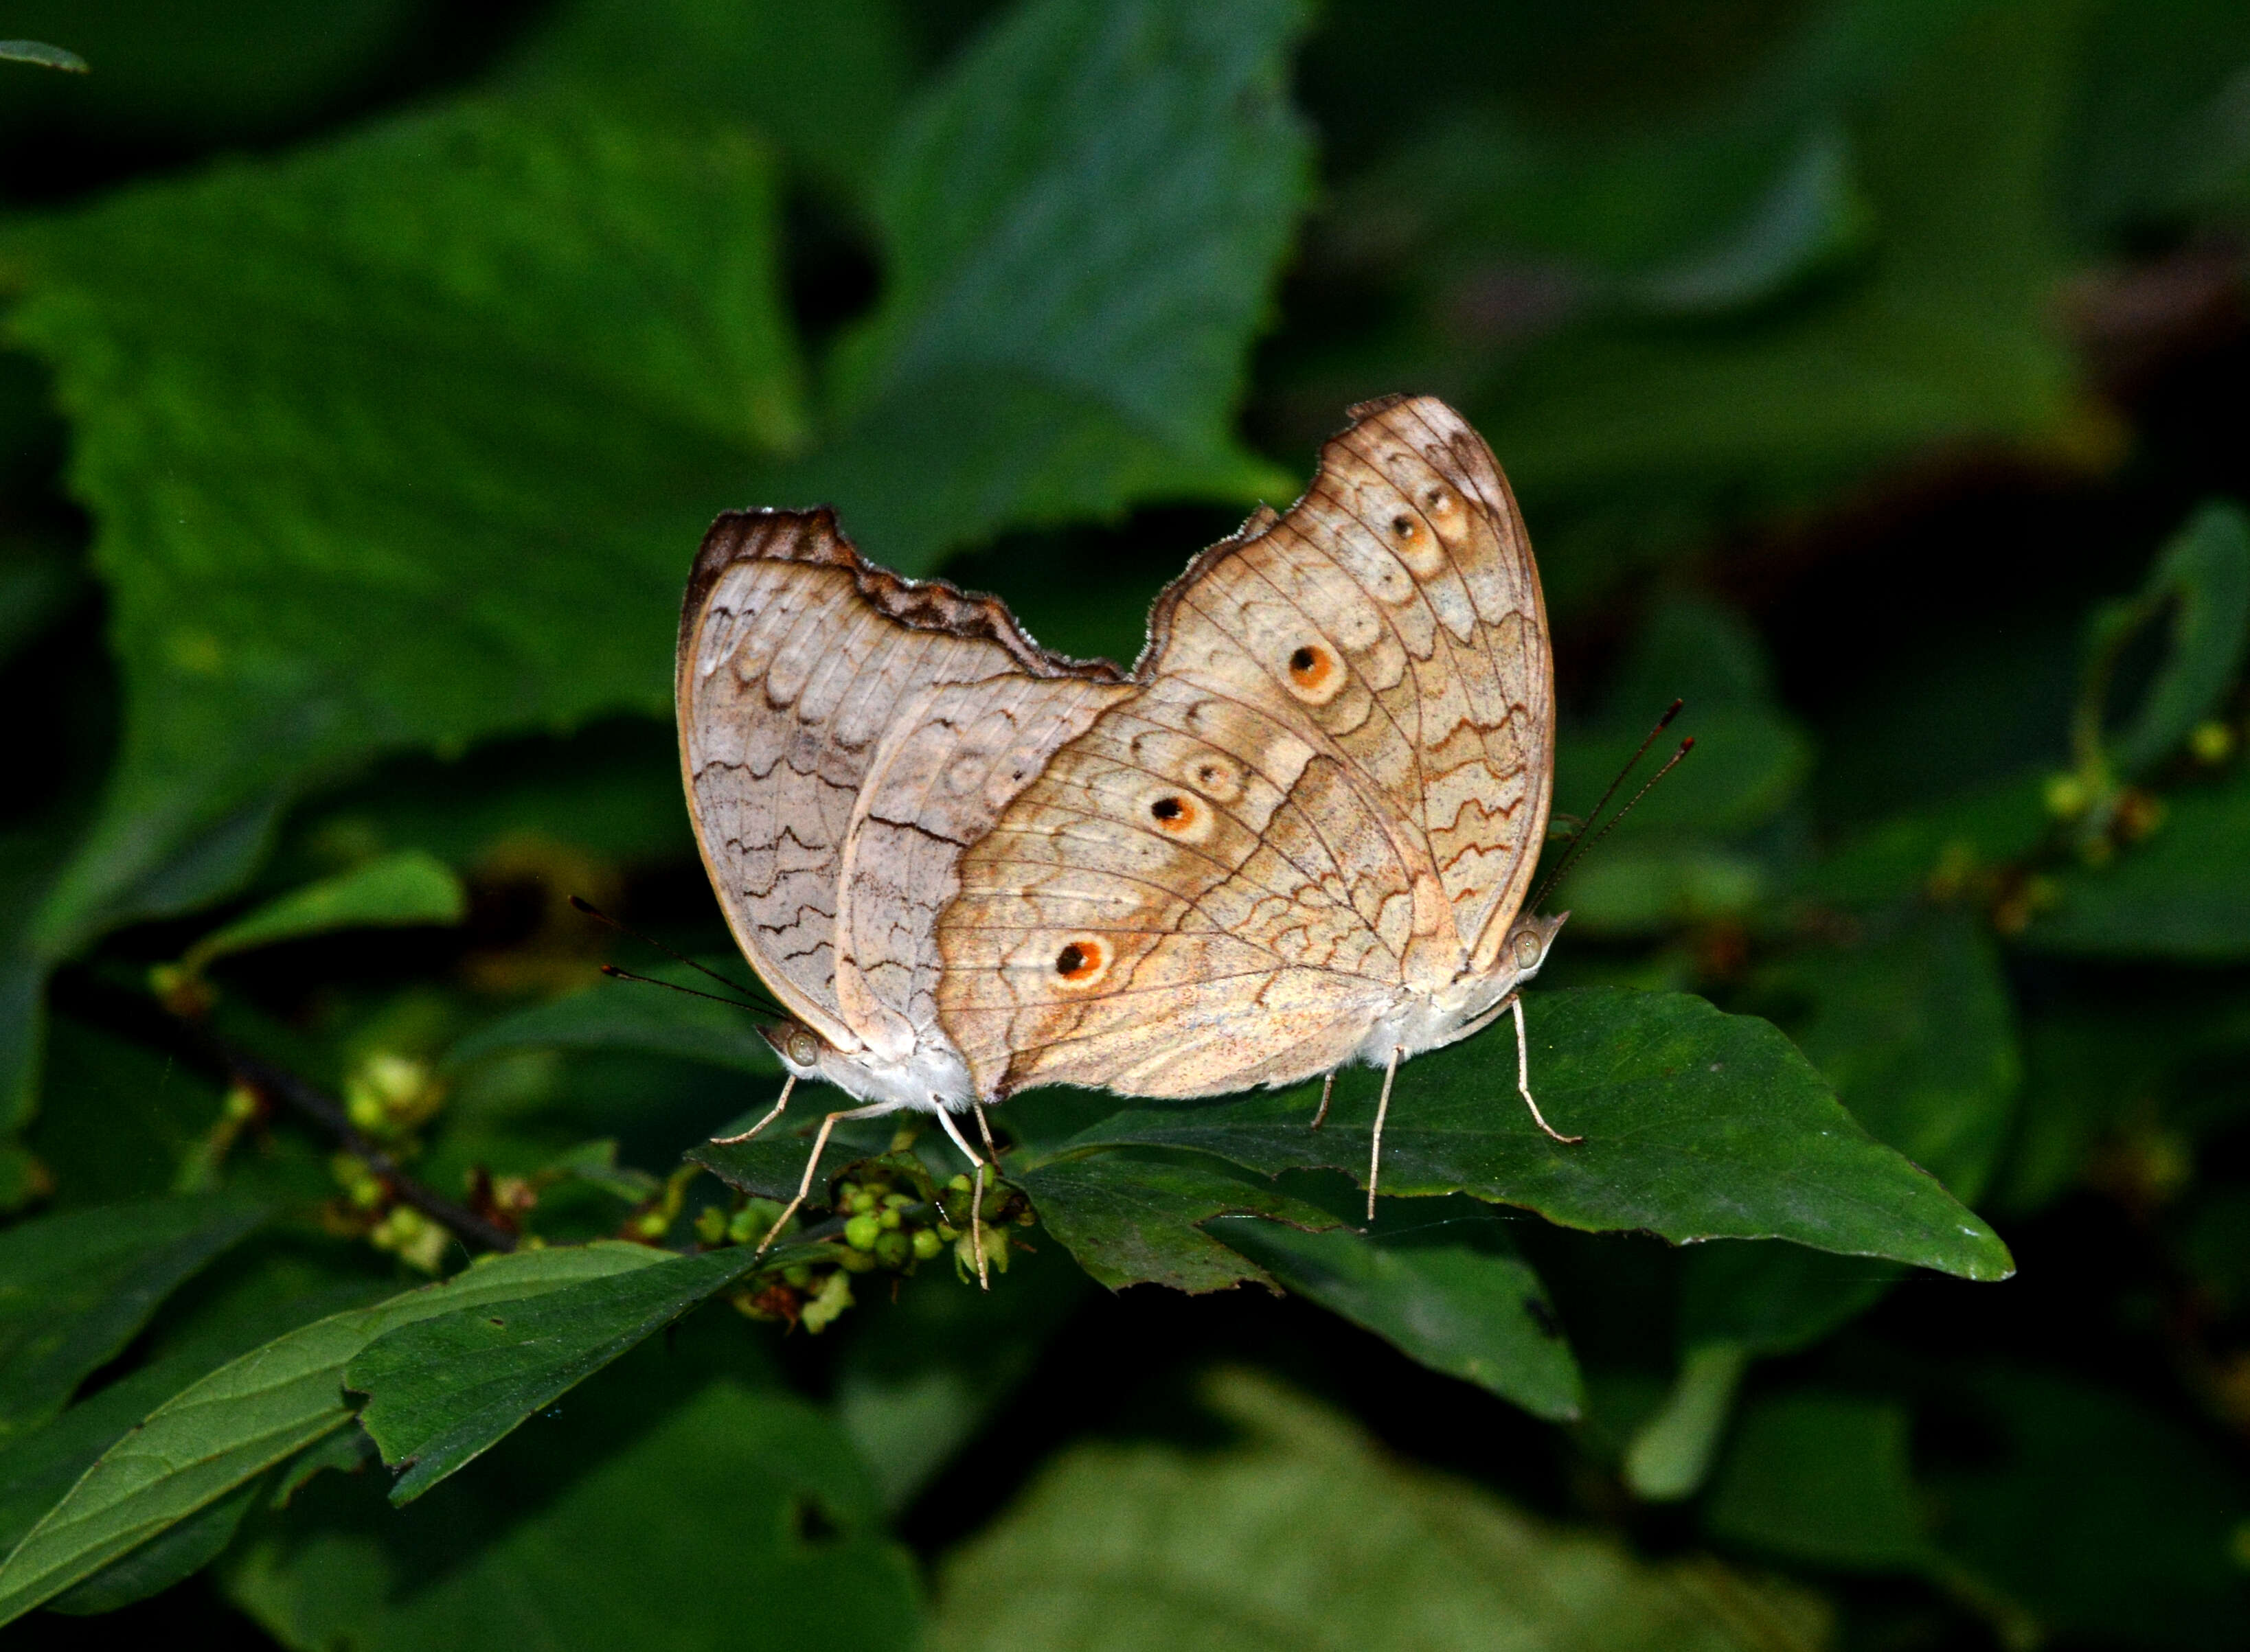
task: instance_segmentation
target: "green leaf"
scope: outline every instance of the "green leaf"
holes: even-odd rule
[[[796,1247],[760,1256],[748,1245],[701,1255],[671,1256],[653,1265],[569,1285],[511,1306],[483,1305],[417,1320],[386,1332],[351,1359],[344,1385],[369,1396],[359,1417],[390,1468],[402,1470],[390,1493],[394,1504],[409,1503],[492,1447],[527,1418],[671,1322],[757,1267],[785,1265]]]
[[[1704,1529],[1715,1538],[1805,1565],[1856,1573],[1924,1572],[1933,1561],[1910,1467],[1908,1414],[1895,1403],[1803,1390],[1771,1396],[1745,1407],[1702,1511]]]
[[[483,1262],[459,1277],[371,1307],[342,1312],[288,1333],[217,1370],[167,1401],[102,1456],[0,1563],[0,1624],[44,1602],[351,1420],[342,1393],[343,1367],[362,1348],[393,1326],[466,1306],[509,1300],[662,1260],[662,1255],[638,1246],[605,1243],[522,1252]]]
[[[2009,988],[1984,926],[1966,912],[1916,913],[1853,946],[1798,952],[1761,970],[1751,989],[1835,1088],[1837,1097],[1871,1134],[1927,1169],[1964,1201],[1975,1201],[1985,1188],[2009,1129],[2023,1073]]]
[[[2175,753],[2198,723],[2212,715],[2240,674],[2246,650],[2250,648],[2250,516],[2231,501],[2207,502],[2161,553],[2142,592],[2129,602],[2102,610],[2094,623],[2097,637],[2122,624],[2130,630],[2169,606],[2171,620],[2167,656],[2130,723],[2109,742],[2116,769],[2125,775],[2139,775]]]
[[[793,1129],[781,1122],[749,1141],[706,1140],[682,1155],[685,1160],[702,1167],[729,1186],[754,1196],[786,1201],[795,1195],[809,1160],[818,1117],[804,1119]],[[833,1132],[821,1160],[826,1176],[811,1189],[814,1203],[825,1203],[834,1180],[854,1162],[886,1153],[894,1131],[892,1120],[878,1119],[845,1123]],[[721,1130],[721,1136],[747,1130],[770,1110],[770,1103],[763,1102]]]
[[[534,38],[513,69],[522,85],[623,107],[646,119],[677,120],[684,109],[737,120],[804,163],[830,186],[861,186],[874,171],[906,97],[910,62],[902,20],[892,0],[828,0],[817,6],[703,0],[570,0]]]
[[[1039,1652],[1098,1646],[1108,1652],[1492,1646],[1719,1652],[1821,1642],[1827,1615],[1818,1600],[1787,1586],[1754,1582],[1701,1559],[1652,1565],[1612,1538],[1536,1518],[1464,1483],[1402,1464],[1342,1419],[1259,1376],[1234,1371],[1209,1384],[1211,1403],[1240,1434],[1228,1450],[1189,1452],[1162,1444],[1080,1443],[1051,1460],[1011,1509],[942,1565],[932,1643],[941,1652]]]
[[[411,850],[385,856],[272,900],[200,939],[182,960],[188,968],[198,970],[221,957],[328,932],[362,927],[459,925],[467,916],[467,897],[459,879],[450,869],[423,850]]]
[[[1659,1406],[1645,1418],[1627,1443],[1622,1465],[1625,1481],[1637,1497],[1653,1502],[1675,1501],[1691,1495],[1702,1483],[1722,1437],[1748,1360],[1742,1346],[1725,1343],[1703,1343],[1687,1349],[1672,1385]]]
[[[60,1412],[82,1380],[118,1356],[176,1286],[266,1220],[266,1209],[235,1197],[217,1195],[110,1206],[39,1218],[0,1232],[0,1442],[20,1435]]]
[[[736,502],[749,466],[798,438],[804,422],[774,248],[772,170],[762,152],[728,132],[637,126],[561,105],[480,103],[400,117],[326,145],[112,196],[89,211],[8,230],[0,253],[23,293],[14,334],[49,362],[76,435],[72,486],[91,510],[128,695],[121,760],[100,818],[38,920],[38,951],[51,960],[127,916],[181,910],[238,883],[301,779],[398,746],[451,749],[496,733],[560,728],[612,709],[669,710],[668,659],[682,567],[715,507]]]
[[[66,49],[40,42],[19,39],[0,41],[0,60],[21,62],[72,73],[86,73],[90,67],[84,59]]]
[[[766,1077],[779,1071],[778,1059],[756,1030],[752,1012],[633,982],[609,981],[502,1018],[464,1036],[447,1051],[448,1064],[460,1066],[504,1053],[542,1049],[609,1050],[673,1057]],[[647,973],[691,985],[701,978],[681,968],[664,968]]]
[[[2013,1264],[1999,1239],[1930,1177],[1867,1136],[1835,1101],[1827,1084],[1775,1028],[1753,1017],[1725,1015],[1694,996],[1602,988],[1529,995],[1531,1087],[1556,1128],[1587,1138],[1571,1146],[1543,1136],[1515,1094],[1512,1035],[1507,1028],[1427,1055],[1402,1068],[1384,1139],[1384,1188],[1399,1195],[1461,1192],[1533,1209],[1563,1225],[1592,1230],[1646,1229],[1676,1242],[1721,1237],[1778,1237],[1843,1254],[1880,1256],[1976,1278],[2005,1278]],[[1379,1076],[1363,1070],[1340,1074],[1328,1127],[1308,1131],[1317,1085],[1201,1103],[1128,1110],[1080,1133],[1073,1147],[1134,1145],[1198,1149],[1269,1175],[1287,1169],[1342,1169],[1363,1177]]]
[[[1259,1263],[1280,1284],[1375,1333],[1427,1366],[1468,1380],[1549,1421],[1576,1420],[1584,1401],[1578,1370],[1543,1285],[1513,1243],[1505,1222],[1473,1200],[1458,1197],[1384,1207],[1364,1233],[1341,1227],[1314,1233],[1251,1216],[1225,1216],[1208,1222],[1206,1230]]]
[[[103,1614],[162,1591],[206,1566],[228,1547],[245,1518],[265,1492],[270,1474],[248,1482],[171,1526],[46,1603],[47,1610],[78,1615]]]
[[[2035,917],[2019,940],[2033,951],[2078,957],[2219,963],[2250,956],[2250,776],[2239,773],[2218,784],[2188,788],[2165,795],[2162,821],[2149,841],[2122,850],[2109,865],[2071,868],[2056,877],[2057,904]]]
[[[840,346],[831,393],[840,434],[777,486],[788,498],[834,499],[849,532],[877,560],[911,572],[928,568],[941,551],[1002,527],[1107,514],[1146,499],[1288,498],[1295,482],[1244,451],[1230,428],[1245,382],[1245,355],[1311,182],[1308,134],[1286,101],[1285,55],[1305,24],[1297,0],[1204,6],[1181,0],[1037,0],[1002,17],[908,114],[874,195],[874,212],[887,247],[888,285],[879,312]]]
[[[375,1476],[323,1476],[300,1490],[289,1511],[225,1563],[227,1593],[283,1645],[300,1652],[454,1652],[467,1647],[519,1647],[581,1652],[656,1645],[682,1652],[872,1652],[917,1643],[913,1559],[885,1536],[868,1476],[826,1414],[782,1389],[752,1387],[718,1369],[756,1363],[741,1324],[730,1314],[708,1330],[731,1335],[705,1357],[695,1356],[696,1325],[686,1326],[674,1351],[651,1344],[496,1452],[487,1472],[459,1476],[403,1511],[386,1505]]]
[[[1272,1284],[1249,1249],[1213,1236],[1200,1225],[1221,1215],[1253,1214],[1306,1227],[1333,1227],[1340,1220],[1320,1207],[1285,1194],[1266,1180],[1204,1154],[1129,1150],[1056,1160],[1028,1169],[1009,1169],[1008,1180],[1029,1195],[1044,1227],[1066,1246],[1085,1271],[1112,1290],[1148,1282],[1194,1293],[1220,1290],[1249,1282]]]

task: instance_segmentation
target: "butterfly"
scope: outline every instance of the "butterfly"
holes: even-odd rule
[[[823,1078],[861,1104],[825,1118],[791,1212],[804,1200],[834,1125],[901,1108],[931,1112],[981,1177],[994,1145],[984,1108],[1029,1085],[1066,1084],[1149,1098],[1193,1098],[1294,1084],[1356,1062],[1384,1070],[1367,1188],[1372,1216],[1383,1127],[1398,1063],[1515,1014],[1520,1094],[1551,1137],[1530,1091],[1520,989],[1539,972],[1566,917],[1522,911],[1550,814],[1556,699],[1543,597],[1521,514],[1491,450],[1458,413],[1436,398],[1394,396],[1351,408],[1352,425],[1326,443],[1308,491],[1285,513],[1265,508],[1200,555],[1156,599],[1144,650],[1130,671],[1041,649],[996,598],[894,575],[861,559],[827,510],[729,512],[713,524],[693,568],[678,638],[676,697],[684,779],[697,843],[736,942],[790,1018],[765,1030],[790,1078],[753,1134],[780,1115],[797,1080]],[[960,1114],[977,1119],[984,1155],[963,1137]]]

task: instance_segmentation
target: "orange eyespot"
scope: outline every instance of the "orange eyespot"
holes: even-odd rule
[[[1074,985],[1085,984],[1097,978],[1106,967],[1108,955],[1104,944],[1099,940],[1088,937],[1070,940],[1059,950],[1054,961],[1055,973],[1061,981]]]
[[[1192,800],[1177,795],[1166,795],[1155,800],[1150,806],[1150,814],[1164,830],[1177,835],[1191,831],[1199,823],[1199,811]]]
[[[1418,531],[1418,526],[1412,518],[1402,513],[1394,517],[1391,525],[1393,534],[1401,540],[1411,541]]]
[[[1315,691],[1325,685],[1336,670],[1336,662],[1326,648],[1315,644],[1304,644],[1295,649],[1288,658],[1288,670],[1291,679],[1301,690]]]

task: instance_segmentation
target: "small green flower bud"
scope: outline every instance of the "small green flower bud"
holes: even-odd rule
[[[812,1298],[805,1303],[801,1311],[801,1322],[809,1332],[818,1334],[853,1304],[849,1278],[843,1271],[830,1273]]]
[[[749,1243],[763,1238],[783,1208],[772,1201],[756,1199],[748,1202],[743,1208],[735,1213],[728,1224],[728,1237],[734,1243]]]
[[[885,1230],[894,1230],[900,1227],[902,1220],[900,1211],[895,1207],[883,1208],[875,1218]]]
[[[916,1229],[911,1236],[911,1251],[918,1260],[926,1261],[934,1259],[942,1249],[944,1242],[938,1231],[929,1229]]]
[[[896,1268],[904,1265],[911,1252],[911,1242],[906,1234],[891,1229],[879,1234],[873,1253],[877,1260],[887,1267]]]
[[[862,1213],[851,1217],[845,1226],[845,1242],[855,1249],[863,1251],[872,1249],[881,1230],[879,1219],[872,1214]]]
[[[699,1214],[694,1223],[694,1230],[700,1241],[707,1246],[716,1247],[726,1241],[728,1226],[728,1213],[717,1206],[706,1205]]]
[[[661,1209],[650,1211],[638,1219],[634,1224],[635,1232],[645,1240],[657,1242],[664,1238],[671,1225],[671,1217]]]
[[[946,1184],[949,1190],[961,1193],[968,1193],[973,1190],[973,1183],[971,1178],[964,1174],[956,1175]]]
[[[2233,752],[2235,743],[2234,733],[2224,721],[2208,720],[2196,726],[2189,737],[2189,747],[2194,758],[2205,764],[2216,764],[2225,761]]]
[[[810,1284],[812,1273],[811,1265],[805,1263],[797,1263],[784,1269],[782,1276],[785,1283],[797,1289],[803,1290]]]

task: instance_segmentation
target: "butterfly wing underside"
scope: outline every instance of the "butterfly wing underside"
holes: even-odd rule
[[[1356,410],[1358,423],[1327,444],[1313,486],[1284,517],[1264,513],[1204,554],[1158,600],[1137,678],[1144,688],[1064,745],[961,861],[959,894],[939,918],[941,1020],[986,1095],[1041,1083],[1071,1083],[1153,1096],[1195,1096],[1300,1078],[1338,1065],[1408,992],[1434,992],[1466,971],[1490,974],[1531,876],[1548,816],[1554,692],[1543,599],[1520,515],[1491,452],[1459,415],[1431,398],[1397,399]]]
[[[793,1015],[839,1050],[898,1053],[935,1010],[935,922],[961,849],[1045,760],[1045,748],[1083,727],[1120,678],[1113,667],[1059,660],[1025,638],[1001,603],[935,582],[907,582],[864,562],[823,511],[728,513],[706,535],[683,609],[674,683],[684,779],[698,843],[735,938],[755,970]],[[946,780],[974,775],[970,795],[957,795]]]

